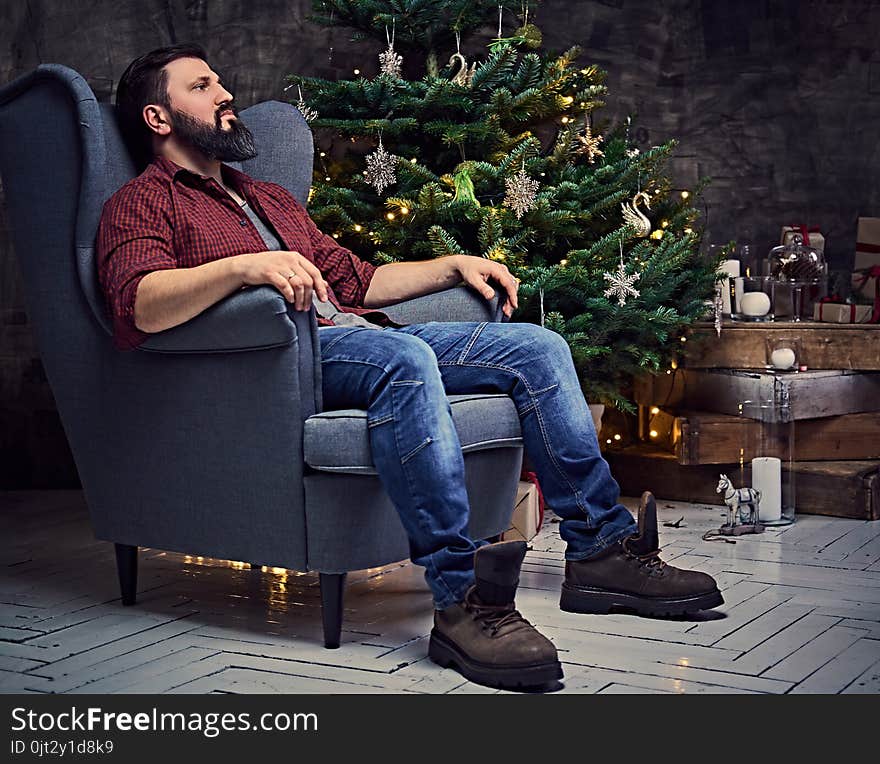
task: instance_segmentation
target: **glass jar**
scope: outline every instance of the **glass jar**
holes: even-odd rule
[[[795,420],[791,417],[790,405],[772,400],[744,400],[739,405],[739,411],[742,422],[740,456],[740,469],[741,485],[750,487],[761,493],[757,505],[758,521],[765,526],[780,526],[794,523],[796,498],[795,492],[796,474],[794,467],[794,436]]]
[[[813,315],[813,305],[827,295],[828,270],[824,255],[815,248],[805,244],[800,234],[794,234],[790,243],[771,248],[767,262],[767,274],[771,280],[770,293],[775,320],[785,320],[798,321],[805,317],[811,320]]]

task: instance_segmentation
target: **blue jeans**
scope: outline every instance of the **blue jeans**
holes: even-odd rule
[[[377,331],[366,328],[330,327],[320,329],[324,409],[358,408],[366,410],[373,460],[380,479],[398,512],[409,538],[412,561],[423,567],[438,610],[460,601],[473,581],[473,555],[479,544],[467,536],[469,508],[464,479],[464,462],[446,393],[499,392],[511,395],[519,414],[525,447],[548,504],[561,519],[560,534],[567,543],[566,560],[587,559],[637,529],[631,513],[618,502],[619,488],[601,454],[590,412],[582,393],[568,346],[560,335],[533,324],[433,322]]]

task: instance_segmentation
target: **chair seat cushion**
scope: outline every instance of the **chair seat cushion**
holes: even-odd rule
[[[355,474],[377,474],[371,458],[366,411],[351,409],[324,412],[310,417],[305,421],[304,436],[304,461],[312,468],[319,471]],[[522,439],[518,414],[511,397],[501,394],[448,395],[454,422],[464,453],[502,447],[521,447]]]

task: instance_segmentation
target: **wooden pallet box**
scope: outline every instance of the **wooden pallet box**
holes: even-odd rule
[[[845,325],[816,322],[771,322],[759,324],[727,321],[723,325],[721,337],[717,336],[711,323],[697,323],[691,334],[694,351],[683,363],[689,368],[724,368],[765,370],[769,361],[767,344],[795,338],[799,346],[798,363],[817,370],[849,370],[880,371],[880,325]]]
[[[646,444],[604,453],[613,475],[620,486],[622,495],[637,496],[649,489],[660,499],[723,505],[722,499],[715,490],[720,473],[724,472],[738,482],[739,464],[683,466],[678,463],[673,453]],[[828,461],[824,462],[796,462],[796,512],[802,514],[814,514],[872,520],[880,519],[880,461]]]
[[[758,455],[788,459],[788,443],[764,438],[765,446],[760,454],[755,452],[755,446],[760,440],[763,423],[743,417],[707,412],[675,412],[661,410],[650,418],[650,427],[658,434],[657,438],[673,451],[679,464],[686,465],[738,463],[741,458],[747,461]],[[862,460],[880,460],[880,411],[796,421],[794,427],[793,458],[797,461]]]
[[[843,370],[833,370],[779,373],[729,369],[679,369],[670,374],[646,375],[637,379],[634,385],[634,397],[639,406],[673,407],[735,415],[739,415],[739,406],[744,401],[771,401],[789,406],[791,419],[810,419],[854,413],[880,411],[880,372],[858,372]]]

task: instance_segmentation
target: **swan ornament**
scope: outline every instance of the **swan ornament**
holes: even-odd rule
[[[649,202],[651,197],[645,192],[639,192],[633,198],[631,202],[625,202],[621,204],[622,213],[625,224],[632,226],[635,230],[634,236],[637,238],[647,237],[651,232],[651,224],[649,220],[638,208],[639,201],[642,200],[646,209],[650,210]]]
[[[457,62],[460,64],[460,68],[456,74],[451,78],[453,83],[466,87],[470,87],[478,64],[474,62],[469,69],[466,60],[459,51],[450,57],[449,62],[450,66]]]

